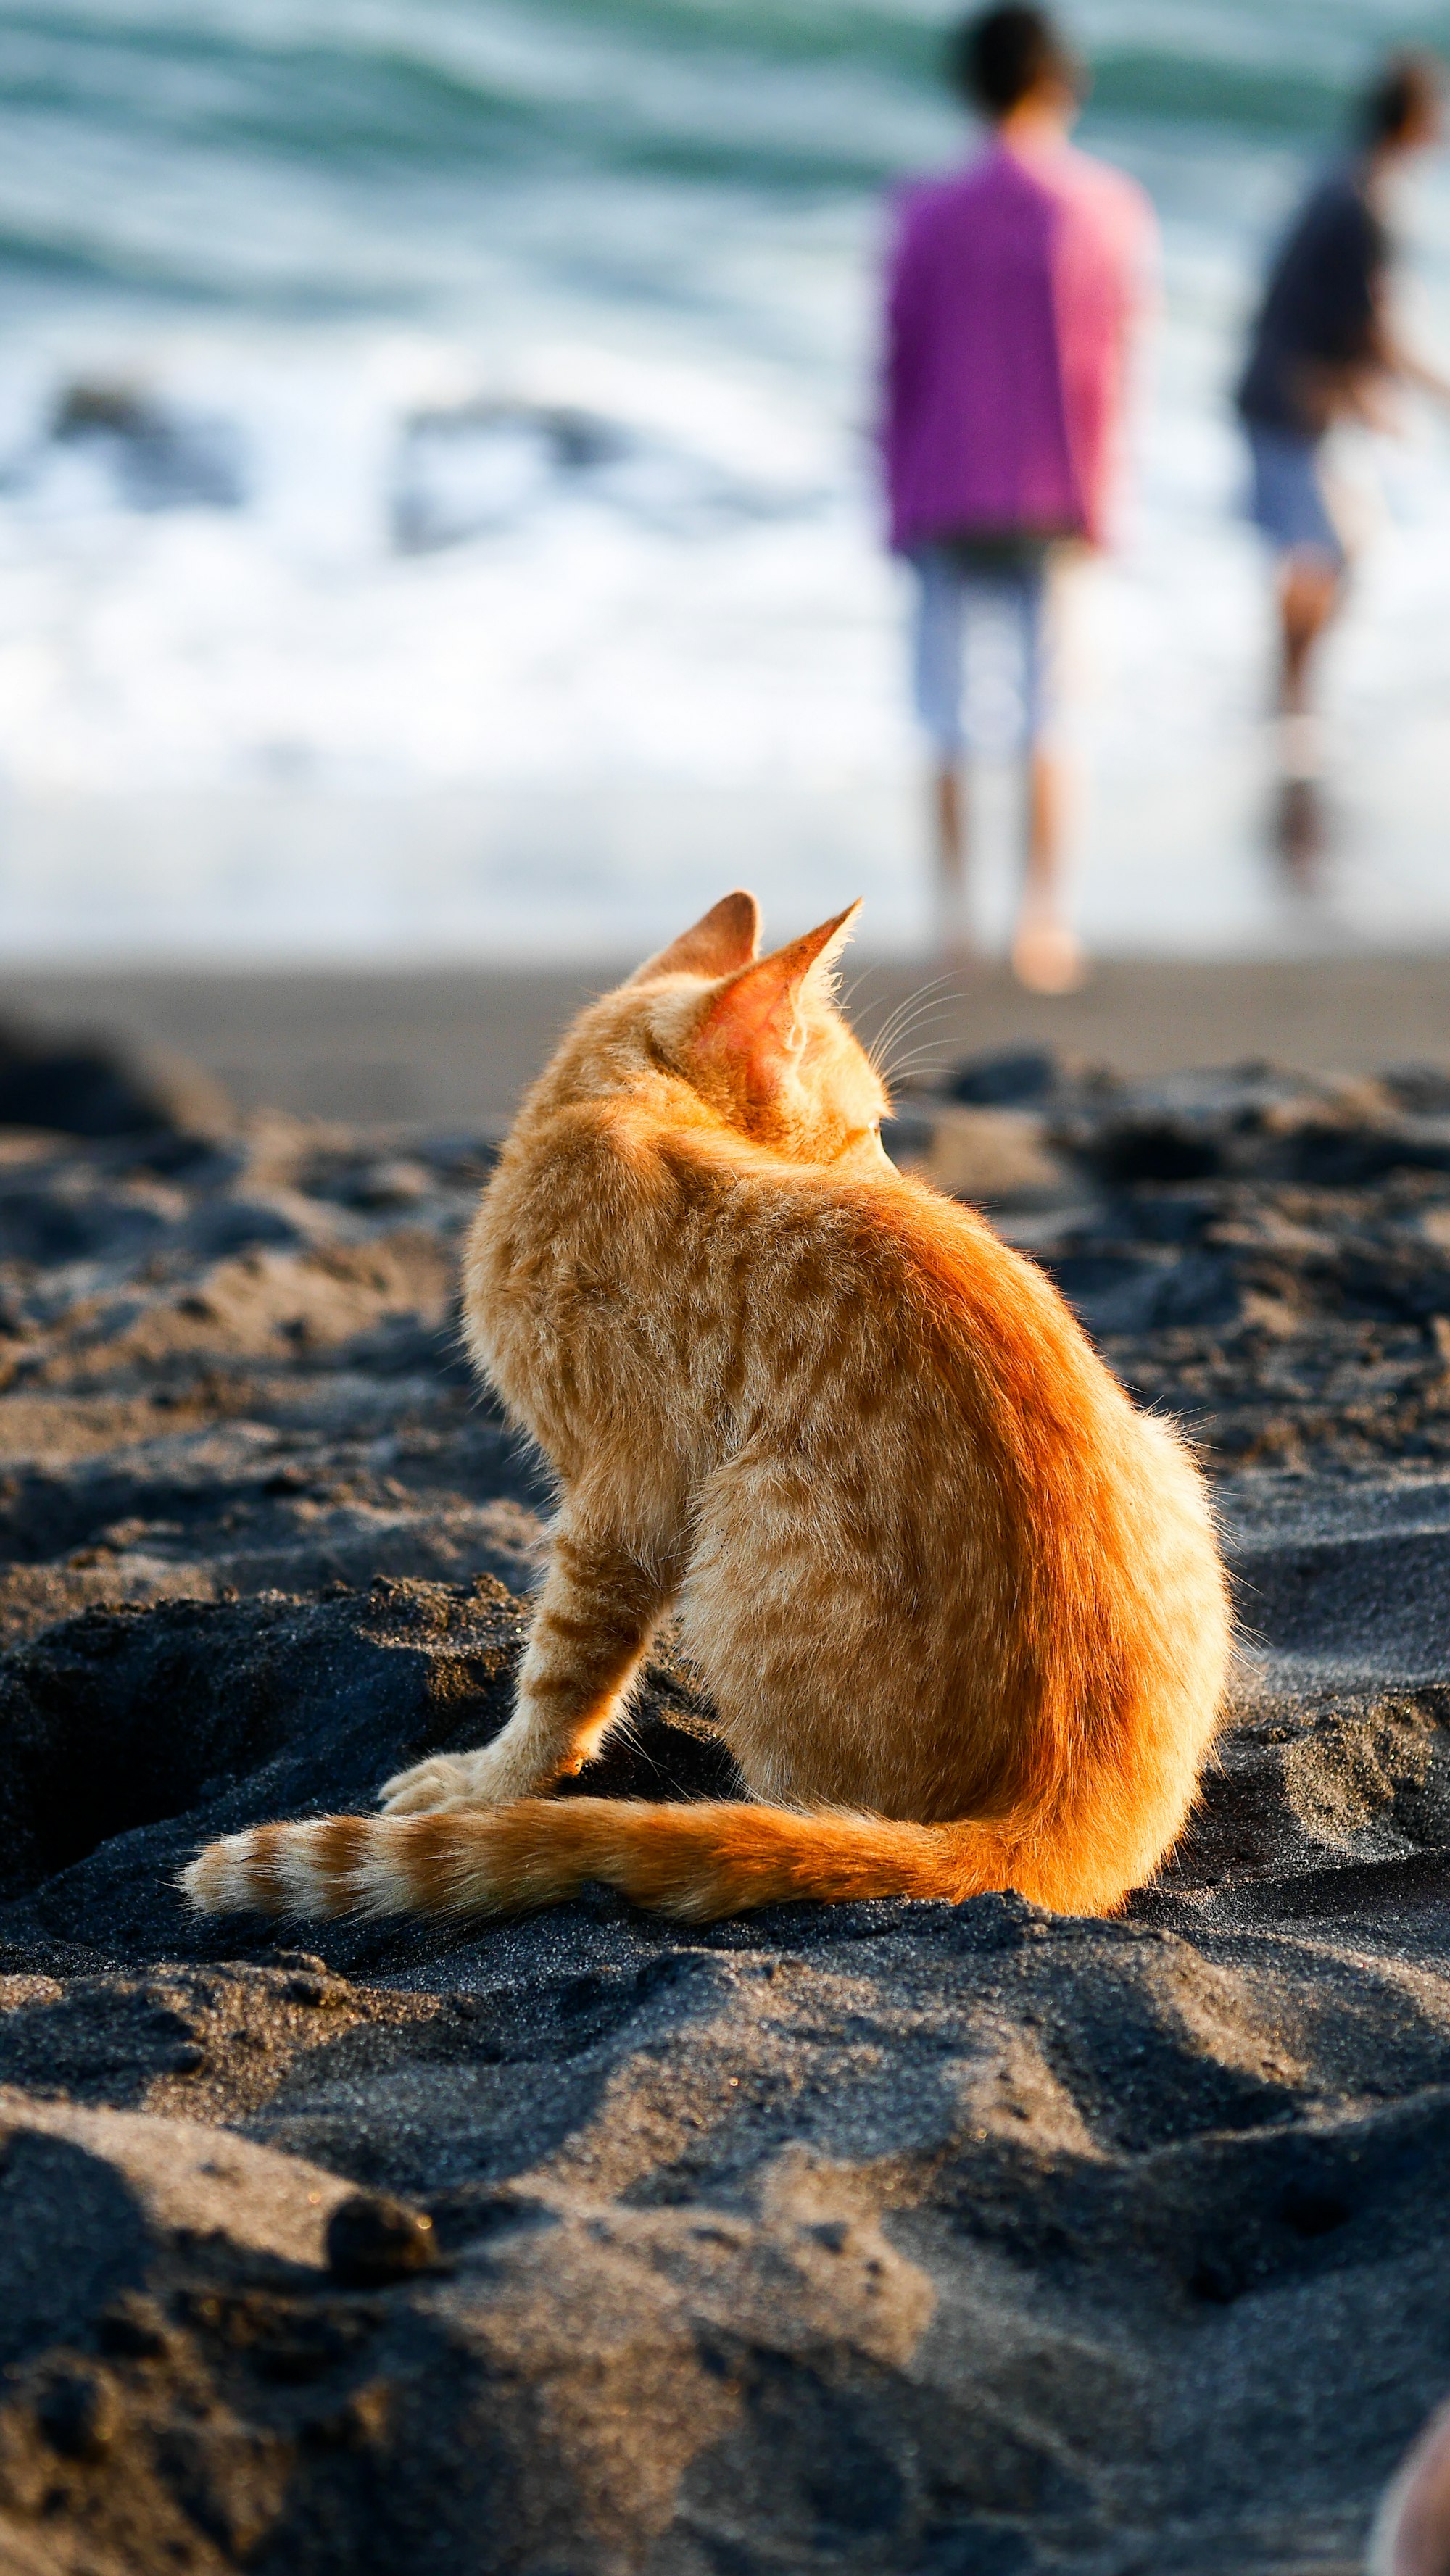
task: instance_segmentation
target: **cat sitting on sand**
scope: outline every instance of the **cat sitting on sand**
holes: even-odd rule
[[[189,1899],[204,1911],[502,1913],[563,1898],[591,1879],[696,1922],[779,1900],[965,1896],[1010,1888],[1060,1911],[1105,1912],[1152,1873],[1179,1835],[1216,1722],[1230,1641],[1226,1587],[1201,1477],[1171,1427],[1135,1411],[1046,1277],[971,1211],[893,1169],[879,1141],[885,1090],[833,1001],[830,967],[857,909],[759,960],[755,899],[734,892],[624,985],[583,1011],[524,1104],[473,1225],[465,1262],[466,1335],[478,1368],[552,1464],[561,1502],[510,1722],[487,1748],[424,1761],[386,1785],[382,1815],[272,1824],[211,1844],[183,1874]],[[550,1785],[588,1760],[619,1717],[654,1630],[674,1610],[753,1803],[549,1799]]]

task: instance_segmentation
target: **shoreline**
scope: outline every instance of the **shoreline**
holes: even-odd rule
[[[131,1047],[187,1057],[221,1082],[243,1110],[265,1106],[334,1120],[502,1127],[574,1011],[640,961],[604,958],[550,965],[0,967],[0,1021],[51,1035],[112,1035]],[[1450,949],[1426,954],[1212,961],[1104,959],[1081,994],[1050,1000],[1024,994],[998,965],[942,985],[934,963],[848,955],[843,976],[853,1017],[867,1039],[897,1004],[922,993],[925,1018],[911,1045],[928,1045],[940,1065],[980,1052],[1038,1046],[1136,1080],[1199,1067],[1268,1060],[1312,1073],[1368,1074],[1398,1063],[1450,1064]]]

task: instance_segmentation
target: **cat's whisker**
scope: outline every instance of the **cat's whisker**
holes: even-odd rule
[[[921,1009],[903,1012],[886,1026],[868,1051],[868,1060],[877,1072],[881,1072],[881,1065],[888,1064],[902,1038],[912,1038],[922,1023],[922,1018],[930,1018],[930,1004]]]
[[[881,1076],[885,1088],[890,1094],[915,1078],[927,1067],[944,1071],[949,1060],[938,1047],[933,1046],[920,1050],[914,1050],[893,1064]]]
[[[886,1023],[888,1028],[913,1014],[914,1011],[924,1006],[950,1006],[958,997],[951,989],[955,979],[951,977],[941,977],[904,997]]]
[[[887,1052],[899,1029],[911,1016],[917,1005],[929,996],[912,993],[897,1004],[872,1038],[868,1052],[873,1062]]]
[[[916,988],[901,998],[891,1010],[871,1041],[871,1052],[879,1052],[900,1022],[917,1004],[939,990],[942,979],[936,979],[932,983]]]
[[[942,1069],[944,1059],[939,1048],[933,1045],[928,1045],[914,1052],[891,1067],[888,1075],[883,1076],[888,1089],[923,1071],[933,1071]]]
[[[893,1009],[866,1049],[869,1063],[878,1070],[891,1047],[913,1022],[913,1014],[924,1004],[944,1007],[946,1003],[946,988],[957,985],[958,978],[955,972],[948,972],[913,990]]]
[[[908,1056],[918,1055],[924,1050],[940,1050],[946,1043],[946,1033],[939,1028],[933,1030],[926,1026],[919,1026],[916,1030],[905,1032],[902,1041],[893,1052],[889,1066],[893,1073],[899,1071]]]
[[[887,1082],[900,1077],[907,1055],[918,1051],[923,1044],[940,1050],[945,1045],[945,1035],[939,1024],[946,1015],[946,1006],[936,1006],[922,1011],[895,1033],[890,1053],[875,1064],[874,1068],[882,1080]],[[923,1033],[932,1027],[933,1021],[939,1025],[929,1039]]]
[[[860,968],[849,983],[845,985],[838,996],[838,1007],[844,1009],[862,987],[882,971],[880,962],[876,961]]]
[[[892,1083],[887,1086],[893,1105],[893,1114],[897,1114],[905,1101],[915,1096],[919,1082],[930,1088],[935,1076],[943,1069],[940,1059],[910,1063],[892,1077]]]
[[[949,996],[925,997],[912,1011],[901,1016],[892,1030],[882,1052],[889,1054],[893,1048],[918,1027],[948,1016],[954,1007]]]
[[[882,1055],[889,1055],[895,1047],[922,1027],[947,1016],[952,1008],[949,998],[941,997],[934,1001],[924,1001],[913,1011],[901,1019],[881,1049]]]

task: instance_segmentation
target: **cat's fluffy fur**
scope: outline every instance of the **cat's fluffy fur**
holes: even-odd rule
[[[602,1879],[638,1902],[696,1921],[779,1899],[966,1895],[1010,1887],[1054,1909],[1103,1912],[1151,1874],[1181,1829],[1216,1722],[1230,1640],[1226,1589],[1201,1478],[1172,1428],[1135,1411],[1046,1277],[972,1212],[893,1170],[879,1143],[883,1088],[832,1001],[827,969],[852,915],[756,962],[756,904],[738,893],[578,1020],[524,1105],[474,1222],[464,1269],[467,1336],[478,1367],[553,1464],[562,1502],[509,1726],[480,1753],[429,1760],[387,1785],[384,1814],[271,1825],[212,1844],[184,1874],[189,1897],[205,1910],[497,1912],[540,1904]],[[673,1606],[754,1803],[650,1804],[541,1795],[595,1750],[620,1712],[653,1629]]]

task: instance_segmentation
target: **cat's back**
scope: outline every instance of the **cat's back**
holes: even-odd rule
[[[474,1356],[566,1477],[610,1454],[680,1498],[721,1475],[750,1485],[749,1525],[757,1528],[755,1476],[772,1496],[799,1495],[801,1540],[838,1557],[844,1533],[869,1530],[878,1561],[937,1599],[959,1588],[970,1561],[995,1569],[1015,1597],[1086,1600],[1113,1570],[1135,1595],[1160,1575],[1166,1553],[1210,1561],[1213,1546],[1198,1473],[1168,1427],[1138,1415],[1044,1272],[1001,1240],[980,1215],[885,1163],[867,1173],[791,1163],[687,1120],[669,1120],[617,1102],[588,1104],[537,1124],[512,1142],[482,1203],[468,1250],[466,1316]]]
[[[806,1468],[815,1513],[831,1498],[838,1526],[869,1519],[877,1544],[901,1570],[930,1568],[929,1587],[950,1588],[953,1566],[984,1553],[1022,1601],[1039,1594],[1084,1605],[1098,1585],[1148,1592],[1171,1560],[1215,1591],[1217,1558],[1201,1474],[1170,1425],[1137,1412],[1045,1272],[1002,1240],[978,1213],[887,1167],[877,1179],[843,1181],[826,1172],[782,1187],[761,1210],[759,1241],[770,1248],[739,1304],[749,1402],[738,1411],[764,1453]]]
[[[799,1243],[820,1261],[823,1303],[852,1320],[852,1336],[904,1403],[916,1395],[943,1402],[947,1419],[968,1419],[986,1405],[1030,1406],[1040,1419],[1063,1407],[1080,1415],[1084,1381],[1118,1394],[1057,1289],[1037,1265],[1007,1245],[978,1212],[889,1167],[867,1180],[842,1182],[825,1172],[799,1201]],[[778,1237],[788,1243],[795,1229],[777,1226]]]
[[[1060,1377],[1069,1403],[1080,1403],[1080,1378],[1098,1365],[1053,1285],[973,1212],[887,1164],[865,1175],[787,1161],[650,1102],[586,1102],[521,1124],[484,1194],[465,1251],[465,1302],[471,1326],[488,1345],[525,1313],[533,1330],[550,1315],[557,1329],[652,1328],[663,1349],[728,1339],[736,1367],[781,1393],[801,1369],[819,1386],[828,1360],[879,1381],[909,1407],[915,1394],[973,1413],[981,1396],[1021,1400],[1031,1387],[1039,1412]]]

